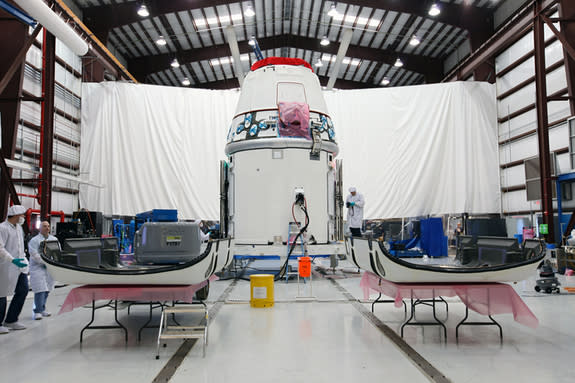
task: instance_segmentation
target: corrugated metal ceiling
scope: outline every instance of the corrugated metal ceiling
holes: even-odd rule
[[[402,0],[398,6],[394,0],[351,1],[297,0],[211,1],[199,0],[143,1],[151,14],[145,18],[134,14],[143,2],[116,0],[75,0],[76,5],[84,12],[84,20],[98,36],[127,61],[129,70],[142,82],[180,87],[184,78],[190,79],[190,86],[214,88],[229,88],[238,86],[225,28],[232,25],[239,44],[243,71],[247,72],[256,59],[247,42],[253,37],[257,38],[264,56],[282,56],[302,58],[311,63],[322,81],[326,82],[331,72],[343,30],[349,28],[353,30],[351,43],[337,77],[336,87],[360,87],[381,86],[384,79],[390,80],[388,86],[401,86],[436,81],[442,74],[443,62],[457,47],[468,39],[478,25],[486,30],[493,28],[491,15],[498,2],[493,0],[445,0],[438,2],[443,14],[432,18],[426,11],[434,1],[418,0]],[[331,43],[324,47],[318,43],[325,35]],[[251,18],[245,15],[250,6],[256,13]],[[167,43],[161,47],[156,42],[161,35]],[[333,5],[338,10],[335,16],[327,15]],[[417,45],[409,44],[415,35],[421,42]],[[405,64],[402,68],[393,65],[398,58]],[[177,58],[179,67],[168,65]],[[465,21],[476,19],[480,22]]]

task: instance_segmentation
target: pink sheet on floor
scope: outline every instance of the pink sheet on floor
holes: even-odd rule
[[[64,313],[91,303],[97,300],[116,300],[146,302],[180,301],[191,303],[196,292],[208,284],[207,280],[198,284],[178,286],[179,285],[86,285],[74,288],[68,294],[58,314]],[[218,280],[217,276],[213,275],[209,278],[209,281]]]
[[[370,272],[364,272],[360,285],[363,290],[365,299],[369,298],[370,289],[395,299],[395,307],[401,307],[403,299],[431,299],[439,296],[446,297],[458,296],[468,308],[482,315],[491,315],[512,313],[516,322],[535,329],[539,323],[536,317],[512,287],[504,283],[440,283],[436,284],[432,283],[394,283],[381,278]]]

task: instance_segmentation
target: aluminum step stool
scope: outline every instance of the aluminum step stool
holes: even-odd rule
[[[207,343],[208,341],[208,312],[207,307],[203,302],[201,305],[197,304],[169,307],[164,307],[162,313],[157,341],[157,348],[156,359],[159,359],[159,352],[161,340],[172,339],[196,339],[203,338],[203,357],[205,357]],[[204,317],[203,323],[199,325],[193,326],[168,325],[168,318],[170,314],[174,315],[181,313],[201,313]],[[164,342],[164,348],[166,345]]]

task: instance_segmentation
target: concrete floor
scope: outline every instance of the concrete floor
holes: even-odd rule
[[[360,275],[339,271],[333,277],[337,284],[315,272],[311,293],[308,284],[300,286],[300,295],[315,295],[312,301],[297,299],[298,287],[296,281],[275,283],[275,307],[252,309],[249,304],[249,281],[238,281],[210,321],[207,354],[203,359],[200,341],[194,345],[176,370],[167,372],[171,382],[304,382],[362,381],[367,379],[405,382],[442,381],[442,376],[431,378],[418,368],[399,346],[382,333],[338,288],[337,283],[369,309],[370,304],[363,301],[363,293],[359,286]],[[575,294],[562,293],[550,295],[536,293],[533,289],[536,272],[532,279],[513,285],[541,323],[536,330],[515,323],[511,315],[502,315],[494,317],[502,325],[504,340],[500,343],[497,329],[493,326],[465,327],[461,330],[459,343],[455,343],[455,326],[464,317],[464,305],[456,298],[448,298],[449,312],[446,322],[448,330],[447,343],[438,327],[406,327],[404,341],[451,382],[503,382],[527,380],[531,382],[573,382],[570,364],[575,354]],[[83,345],[79,343],[80,330],[90,319],[90,308],[79,308],[71,312],[37,321],[32,320],[32,294],[29,294],[21,319],[28,329],[0,336],[0,369],[3,382],[113,382],[152,382],[170,361],[182,344],[182,340],[170,340],[161,351],[159,360],[155,359],[157,330],[144,330],[142,342],[137,342],[137,329],[147,320],[147,309],[143,306],[132,307],[130,316],[125,309],[120,310],[119,318],[129,329],[129,341],[126,346],[121,330],[90,330],[85,333]],[[390,304],[378,304],[374,315],[397,334],[404,319],[403,311]],[[233,280],[220,280],[211,284],[208,306],[212,309]],[[72,285],[54,290],[48,301],[48,309],[56,314]],[[106,308],[98,311],[96,317],[99,324],[112,324],[114,311]],[[575,286],[575,277],[559,277],[564,286]],[[424,307],[417,319],[431,318],[431,311]],[[445,311],[440,308],[439,317],[445,319]],[[159,321],[159,311],[153,317]]]

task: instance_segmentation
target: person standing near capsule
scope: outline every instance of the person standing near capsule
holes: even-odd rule
[[[39,234],[31,239],[28,246],[30,257],[30,286],[34,294],[34,320],[40,320],[44,317],[48,317],[52,315],[45,307],[49,292],[53,290],[54,282],[46,267],[45,263],[40,256],[45,241],[57,241],[56,237],[50,234],[50,223],[47,221],[42,221]]]
[[[357,237],[361,237],[361,230],[363,222],[363,210],[365,203],[364,196],[358,193],[355,187],[350,187],[349,190],[350,194],[346,197],[347,217],[347,222],[351,232],[352,236]]]
[[[24,247],[24,236],[22,226],[25,221],[26,208],[20,205],[14,205],[9,207],[6,220],[0,224],[0,334],[6,334],[11,330],[24,330],[26,327],[17,321],[20,314],[29,290],[28,277],[28,260],[26,259]],[[6,314],[7,300],[7,296],[14,293],[7,313]]]

